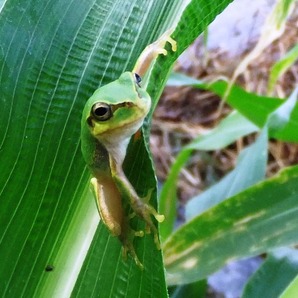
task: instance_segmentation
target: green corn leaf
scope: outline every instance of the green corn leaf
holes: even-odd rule
[[[238,111],[244,116],[259,127],[263,127],[267,120],[268,116],[282,104],[284,100],[277,98],[262,96],[252,93],[247,92],[239,86],[233,85],[230,90],[230,92],[226,100],[230,106]],[[208,84],[181,74],[173,74],[168,81],[168,86],[183,86],[187,85],[206,90],[209,90],[223,98],[228,87],[228,83],[224,81],[218,81]],[[287,142],[298,142],[298,104],[296,103],[289,120],[283,128],[277,131],[270,132],[269,136]]]
[[[90,175],[84,164],[80,150],[80,117],[85,102],[98,87],[114,80],[125,70],[131,70],[142,50],[170,27],[175,29],[174,36],[179,44],[177,52],[161,58],[156,63],[148,89],[153,101],[154,109],[171,67],[177,57],[231,1],[208,0],[178,1],[144,0],[114,1],[102,0],[29,2],[17,0],[0,1],[0,162],[1,166],[0,181],[0,293],[1,297],[60,297],[79,296],[107,297],[102,295],[125,297],[167,297],[161,253],[156,250],[151,234],[136,242],[137,251],[146,268],[141,272],[130,259],[123,261],[118,240],[109,236],[106,230],[98,220],[95,204],[88,189]],[[125,171],[137,190],[142,194],[155,187],[155,178],[145,139],[141,139],[130,146],[125,167]],[[102,285],[102,278],[109,282]],[[144,133],[148,137],[148,126]]]
[[[277,62],[272,66],[270,73],[268,84],[268,94],[271,95],[278,79],[293,65],[298,58],[298,44],[297,44]]]
[[[288,248],[281,248],[276,250],[269,254],[265,261],[262,265],[250,279],[245,288],[243,293],[241,297],[243,298],[266,297],[277,298],[287,287],[298,274],[298,252],[296,249]]]
[[[298,222],[298,204],[297,200],[298,192],[298,165],[284,170],[278,175],[260,183],[215,206],[187,223],[170,236],[164,244],[164,254],[169,284],[179,284],[192,282],[204,278],[224,265],[226,262],[249,256],[260,254],[277,247],[291,245],[298,242],[297,226]]]
[[[232,113],[226,118],[216,127],[208,133],[197,138],[181,150],[171,168],[168,176],[163,186],[160,196],[160,212],[165,215],[166,219],[164,224],[162,224],[160,228],[161,237],[164,241],[169,235],[173,229],[176,218],[176,203],[177,181],[180,171],[187,161],[194,150],[215,150],[223,148],[234,142],[239,138],[249,134],[258,130],[258,128],[240,114],[237,112]]]
[[[295,277],[295,278],[285,290],[279,297],[282,298],[296,298],[298,290],[298,276]]]
[[[186,216],[187,220],[201,213],[225,199],[234,195],[248,187],[258,182],[264,178],[266,171],[268,146],[267,145],[268,140],[267,131],[267,127],[265,127],[255,143],[242,151],[237,161],[237,165],[235,169],[227,175],[219,182],[200,195],[191,199],[186,206]],[[297,99],[298,88],[296,88],[289,98],[268,117],[268,123],[269,131],[277,133],[281,129],[286,126],[290,119],[292,111],[295,106]]]
[[[241,152],[237,160],[237,166],[228,174],[224,178],[201,194],[191,199],[186,206],[186,221],[197,215],[200,214],[224,200],[257,183],[265,177],[267,162],[267,146],[268,140],[267,133],[267,129],[264,129],[261,133],[256,142]]]

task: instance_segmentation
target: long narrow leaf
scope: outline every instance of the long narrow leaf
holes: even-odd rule
[[[183,167],[189,158],[193,150],[215,150],[223,148],[234,142],[239,138],[249,134],[258,130],[258,128],[240,114],[236,112],[231,114],[226,118],[215,128],[208,133],[197,138],[184,148],[180,152],[171,168],[170,172],[166,181],[163,186],[160,196],[160,210],[162,214],[165,214],[166,218],[165,223],[160,228],[161,237],[164,241],[169,236],[173,229],[176,218],[176,205],[177,179],[182,167]]]
[[[269,116],[267,125],[263,130],[255,143],[242,151],[238,159],[236,168],[222,179],[222,180],[197,197],[192,198],[186,206],[186,218],[189,219],[201,213],[225,199],[258,182],[265,177],[267,161],[267,144],[268,140],[267,131],[267,127],[269,127],[269,131],[273,132],[277,132],[282,129],[289,122],[292,111],[295,106],[297,99],[298,88],[296,88],[288,99],[275,111]]]
[[[0,95],[1,104],[0,115],[0,162],[1,166],[0,181],[0,242],[1,274],[0,292],[2,297],[30,297],[51,296],[57,293],[67,297],[70,293],[79,273],[79,264],[83,262],[97,224],[92,212],[95,203],[86,195],[90,176],[81,157],[79,138],[81,112],[86,101],[98,87],[115,79],[125,70],[131,70],[141,51],[178,20],[175,14],[181,15],[180,7],[185,7],[185,1],[110,1],[106,0],[27,2],[16,0],[1,1],[0,28]],[[109,269],[114,272],[112,283],[105,284],[104,293],[111,295],[127,293],[144,297],[166,297],[166,291],[160,251],[156,251],[151,234],[137,241],[137,250],[147,267],[142,273],[130,260],[123,262],[118,240],[109,236],[104,227],[100,224],[86,259],[78,284],[91,283],[93,287],[92,295],[98,297],[100,279]],[[176,58],[195,38],[231,1],[214,1],[199,0],[190,2],[188,10],[175,33],[178,43],[178,52],[159,59],[149,89],[155,107],[171,66]],[[126,159],[135,161],[131,164],[126,164],[125,171],[141,195],[147,194],[149,189],[155,188],[155,179],[146,148],[147,144],[142,139],[132,143]],[[102,247],[112,254],[105,257],[101,271],[95,265],[102,254]],[[56,284],[60,280],[66,283],[65,290],[61,292]],[[85,242],[75,235],[75,230],[86,237]],[[64,267],[62,260],[71,257]],[[89,287],[83,287],[84,291],[89,292]],[[144,156],[137,156],[140,151]],[[85,208],[82,203],[86,200]]]
[[[272,66],[268,82],[268,93],[270,96],[273,92],[273,89],[279,77],[283,75],[295,62],[298,58],[298,44],[297,44],[287,53],[277,62]]]
[[[200,195],[197,196],[191,199],[186,206],[186,221],[197,215],[202,213],[213,206],[249,187],[264,179],[266,171],[267,161],[267,144],[268,140],[267,133],[267,129],[264,129],[258,138],[256,142],[241,152],[241,153],[237,160],[237,167],[227,175],[219,182],[211,187]]]
[[[283,103],[283,100],[277,98],[261,96],[246,91],[238,86],[235,85],[231,87],[229,95],[226,99],[227,103],[255,124],[260,127],[264,126],[269,115]],[[204,83],[201,81],[191,78],[181,74],[173,74],[168,81],[168,86],[180,86],[189,85],[211,91],[223,98],[228,87],[228,83],[224,81],[217,81],[210,84]],[[291,115],[290,120],[282,129],[275,132],[270,132],[270,136],[283,141],[294,142],[298,143],[298,136],[296,132],[298,131],[298,104],[296,103]]]
[[[298,290],[298,276],[296,276],[296,277],[285,290],[280,296],[280,298],[296,298]]]
[[[268,256],[266,260],[249,281],[245,287],[244,291],[241,297],[244,298],[265,297],[276,298],[280,296],[283,291],[292,281],[298,273],[298,252],[296,249],[286,248],[282,248],[274,251]]]
[[[262,253],[274,248],[298,243],[297,227],[298,223],[298,165],[285,170],[275,177],[258,184],[223,202],[199,216],[195,218],[175,232],[164,244],[164,254],[168,277],[168,283],[173,284],[188,283],[203,278],[217,270],[227,262],[233,260]]]

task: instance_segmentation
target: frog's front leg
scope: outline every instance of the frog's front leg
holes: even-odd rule
[[[138,258],[133,245],[133,240],[135,236],[141,237],[144,235],[143,231],[135,231],[131,229],[129,223],[129,219],[125,214],[122,203],[122,197],[114,181],[111,177],[101,177],[98,179],[94,177],[91,181],[92,188],[96,199],[96,203],[101,219],[105,225],[109,230],[113,236],[117,236],[121,242],[123,246],[123,255],[125,259],[128,252],[131,255],[137,265],[143,270],[143,266]]]
[[[128,201],[134,212],[137,216],[144,220],[149,231],[153,232],[155,242],[158,249],[160,249],[160,244],[159,240],[158,231],[154,222],[152,216],[159,222],[163,222],[164,218],[164,215],[160,215],[154,208],[145,201],[140,198],[131,184],[124,173],[122,167],[120,166],[111,158],[110,163],[112,176],[119,190]],[[151,193],[150,191],[149,197]]]
[[[165,45],[168,41],[171,45],[172,51],[175,52],[177,48],[176,41],[170,37],[171,33],[172,35],[173,29],[169,29],[157,40],[145,48],[139,57],[134,67],[133,72],[136,73],[142,77],[145,76],[146,72],[149,70],[152,63],[157,57],[157,56],[161,54],[163,55],[167,55],[167,50],[165,50]]]

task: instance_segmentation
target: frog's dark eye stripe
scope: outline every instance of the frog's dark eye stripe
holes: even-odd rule
[[[97,103],[92,106],[92,115],[96,120],[101,121],[105,121],[109,119],[113,116],[113,112],[112,111],[111,106],[105,103]]]
[[[136,73],[134,73],[136,83],[137,83],[139,86],[142,80],[141,76]]]

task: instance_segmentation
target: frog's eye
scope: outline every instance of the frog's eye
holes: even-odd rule
[[[135,79],[136,82],[139,87],[142,80],[141,76],[136,73],[134,73]]]
[[[112,111],[111,106],[105,103],[97,103],[92,106],[92,114],[95,119],[99,121],[105,121],[111,118],[113,115]]]

